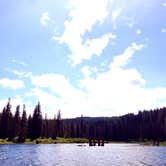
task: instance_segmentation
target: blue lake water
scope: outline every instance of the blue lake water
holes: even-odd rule
[[[166,147],[160,147],[142,146],[135,144],[107,144],[103,147],[89,147],[88,144],[83,144],[86,146],[78,146],[78,144],[43,144],[31,145],[18,144],[14,145],[0,145],[0,166],[166,166]]]

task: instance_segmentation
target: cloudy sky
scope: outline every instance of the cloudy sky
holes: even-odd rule
[[[26,104],[28,113],[33,112],[34,107],[39,100],[41,104],[43,114],[46,113],[51,117],[60,109],[63,117],[76,117],[82,114],[85,116],[107,116],[122,115],[130,112],[136,113],[140,110],[166,106],[166,1],[163,0],[91,0],[28,0],[0,0],[0,112],[6,104],[8,97],[11,97],[12,108],[14,113],[16,104]]]

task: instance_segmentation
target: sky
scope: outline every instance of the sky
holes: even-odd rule
[[[35,0],[13,0],[9,1],[1,0],[0,3],[0,112],[11,97],[12,111],[14,114],[16,105],[26,105],[27,114],[32,114],[36,104],[40,101],[43,115],[47,113],[48,117],[53,117],[60,108],[63,118],[78,117],[82,115],[87,116],[117,116],[129,113],[133,113],[137,114],[139,110],[148,110],[166,106],[166,54],[166,0],[134,0],[132,1],[126,0]]]

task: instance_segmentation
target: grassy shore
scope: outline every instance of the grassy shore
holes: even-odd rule
[[[154,146],[153,143],[153,141],[144,141],[146,142],[142,142],[138,143],[141,145],[148,146]],[[161,141],[159,144],[159,146],[166,146],[166,141]]]
[[[0,139],[0,144],[15,144],[11,141],[7,141],[6,139]]]
[[[44,144],[51,144],[66,143],[88,143],[89,141],[88,139],[84,138],[65,138],[57,137],[56,139],[48,138],[39,138],[34,140],[28,139],[25,140],[24,144],[37,144],[35,143]],[[146,141],[142,142],[132,141],[125,142],[121,141],[115,142],[116,141],[113,141],[107,142],[106,143],[122,144],[131,143],[129,144],[134,143],[139,144],[145,146],[153,146],[153,141]],[[13,141],[9,141],[6,139],[0,139],[0,144],[15,144],[18,142]],[[166,141],[162,142],[160,142],[160,146],[166,146]]]
[[[28,139],[25,140],[24,144],[37,144],[35,143],[44,144],[51,144],[66,143],[88,143],[88,139],[84,138],[63,138],[57,137],[56,139],[48,138],[39,138],[34,140]],[[16,144],[16,142],[9,141],[6,139],[0,139],[0,144]]]

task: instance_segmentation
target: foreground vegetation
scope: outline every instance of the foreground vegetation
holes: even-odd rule
[[[33,140],[29,139],[26,139],[24,143],[25,144],[51,144],[66,143],[88,143],[88,139],[84,138],[63,138],[57,137],[56,139],[48,138],[38,138]],[[11,141],[10,141],[6,139],[0,139],[0,144],[16,144],[20,142],[16,141],[17,139],[17,138],[15,139]]]
[[[39,138],[34,140],[28,139],[27,138],[23,144],[58,144],[65,143],[63,144],[67,143],[65,144],[74,143],[89,143],[89,140],[85,138],[65,138],[57,137],[56,139],[48,138]],[[105,143],[112,144],[137,144],[145,146],[154,146],[154,142],[152,140],[150,141],[146,140],[142,142],[132,141],[108,141]],[[15,140],[11,141],[10,141],[6,139],[0,139],[0,144],[18,144],[20,143],[16,141],[17,137]],[[166,141],[161,141],[159,145],[160,146],[166,146]]]

